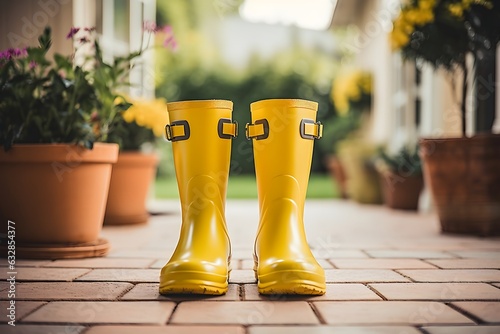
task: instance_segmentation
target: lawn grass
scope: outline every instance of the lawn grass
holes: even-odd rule
[[[257,199],[257,190],[255,176],[251,175],[239,175],[237,176],[231,176],[228,183],[227,198],[234,199]],[[329,176],[324,174],[314,174],[310,177],[307,195],[308,198],[335,198],[339,196],[338,188]],[[158,199],[178,198],[178,193],[176,181],[174,177],[170,178],[157,178],[155,185],[155,194]]]

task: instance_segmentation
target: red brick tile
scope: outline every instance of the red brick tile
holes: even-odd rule
[[[252,259],[247,259],[245,260],[241,260],[240,267],[239,269],[246,270],[253,270],[254,264],[254,260]]]
[[[252,260],[246,259],[248,260],[241,260],[241,266],[240,264],[241,269],[246,270],[253,270],[254,265],[254,261]],[[331,263],[327,260],[318,258],[317,260],[320,265],[325,269],[332,269],[333,267]]]
[[[174,325],[164,326],[132,326],[93,326],[84,334],[135,334],[139,333],[144,334],[191,334],[195,333],[206,334],[245,334],[244,327],[240,326],[178,326]]]
[[[362,269],[329,269],[325,270],[326,280],[329,283],[357,283],[380,282],[409,282],[409,279],[406,278],[391,270],[377,269],[362,270]]]
[[[474,324],[471,320],[442,303],[432,302],[413,302],[407,301],[403,302],[387,301],[360,301],[358,302],[351,301],[347,302],[314,302],[314,304],[323,318],[329,324],[341,325],[354,324],[372,325],[377,324],[390,324],[405,325],[410,324],[414,325],[423,324]]]
[[[375,258],[405,258],[428,259],[444,259],[453,258],[454,256],[450,254],[438,251],[418,250],[370,250],[366,252],[371,256]]]
[[[23,318],[27,315],[32,312],[36,309],[45,304],[45,302],[29,301],[24,301],[14,300],[15,302],[14,306],[15,310],[7,310],[12,307],[10,300],[6,300],[4,301],[0,301],[0,308],[1,312],[0,323],[6,323],[12,320],[15,320],[16,325]],[[7,317],[12,311],[13,313],[14,319]]]
[[[253,260],[247,260],[241,260],[240,269],[247,270],[253,270],[254,262]],[[317,259],[318,263],[325,269],[331,269],[333,268],[332,264],[328,261],[324,259]]]
[[[289,295],[269,296],[265,296],[258,293],[257,284],[244,284],[244,300],[268,300],[275,301],[298,300],[324,301],[345,300],[381,300],[381,298],[368,288],[362,284],[351,284],[348,283],[344,284],[327,284],[326,294],[322,296],[297,296]]]
[[[38,282],[34,283],[21,283],[16,286],[16,298],[22,300],[43,300],[47,301],[56,300],[114,300],[127,291],[132,288],[133,284],[127,283],[89,282]]]
[[[441,268],[446,269],[500,269],[500,259],[452,259],[450,260],[429,260],[429,262]]]
[[[323,259],[317,259],[318,262],[323,269],[329,269],[334,268],[331,263],[327,260]]]
[[[500,323],[500,302],[457,302],[451,303],[454,305],[463,310],[473,315],[478,318],[487,323]]]
[[[490,259],[500,259],[500,251],[470,251],[464,250],[466,251],[451,251],[452,254],[458,257],[465,258],[469,258]]]
[[[150,265],[150,268],[155,269],[159,269],[163,268],[168,261],[168,259],[160,259],[158,260],[157,260]]]
[[[450,269],[452,270],[441,269],[431,270],[426,269],[422,270],[399,270],[397,271],[417,282],[500,282],[500,271],[498,270],[481,269],[475,270],[470,270]]]
[[[171,254],[163,249],[159,250],[143,249],[121,249],[123,250],[111,251],[107,256],[107,258],[117,258],[140,259],[149,259],[153,260],[164,258],[166,262]]]
[[[231,257],[232,260],[239,259],[253,259],[253,250],[251,249],[234,249],[233,247]]]
[[[83,326],[74,325],[70,324],[64,325],[37,325],[19,324],[14,327],[9,325],[0,325],[0,333],[5,334],[62,334],[78,334],[82,333],[86,328]]]
[[[334,259],[355,258],[368,258],[368,255],[360,250],[354,249],[345,249],[325,248],[312,249],[314,255],[318,258],[329,259]]]
[[[378,259],[335,259],[331,260],[335,267],[342,269],[435,269],[436,267],[417,259],[384,259],[380,258]]]
[[[197,300],[218,301],[222,300],[231,301],[235,301],[239,300],[239,286],[236,284],[229,284],[228,292],[224,295],[220,296],[204,296],[196,295],[192,296],[188,295],[171,295],[165,296],[159,294],[159,284],[137,284],[134,288],[123,296],[120,300],[169,300],[176,301]]]
[[[87,274],[79,278],[78,281],[103,281],[116,282],[120,281],[129,282],[149,282],[158,283],[159,279],[160,271],[156,269],[95,269]]]
[[[171,321],[172,323],[181,324],[239,324],[243,325],[254,324],[320,324],[311,308],[307,303],[302,301],[284,302],[267,302],[251,301],[227,302],[223,301],[210,303],[208,308],[207,302],[192,301],[194,302],[182,302],[177,308]]]
[[[256,282],[255,275],[253,270],[232,270],[230,274],[229,281],[231,283],[254,283]]]
[[[0,281],[0,291],[3,291],[9,289],[10,285],[10,283],[4,280],[5,281]]]
[[[356,334],[418,334],[422,333],[413,327],[407,326],[348,326],[297,326],[293,327],[289,326],[250,326],[248,332],[250,334],[302,334],[306,333],[311,334],[329,334],[333,333]]]
[[[500,326],[441,326],[429,327],[425,326],[421,328],[423,328],[427,333],[432,334],[496,334],[500,333]]]
[[[70,281],[75,279],[89,272],[89,269],[61,268],[40,268],[26,267],[16,268],[17,273],[16,277],[16,281]],[[0,271],[0,279],[5,280],[9,276],[6,271]]]
[[[69,323],[92,324],[114,323],[125,324],[165,324],[175,305],[173,302],[160,302],[156,301],[144,302],[119,302],[93,301],[91,302],[52,302],[42,307],[26,317],[24,321],[29,322]]]
[[[67,260],[61,260],[53,261],[43,266],[47,267],[54,267],[77,268],[147,268],[153,263],[152,259],[116,258],[111,258],[105,257],[103,258],[91,258],[87,259]]]
[[[389,283],[385,284],[370,284],[371,287],[390,300],[434,300],[438,301],[459,300],[495,300],[500,299],[500,290],[484,283]]]
[[[38,267],[42,266],[51,262],[52,261],[42,260],[31,260],[17,259],[15,263],[15,266],[18,267]]]

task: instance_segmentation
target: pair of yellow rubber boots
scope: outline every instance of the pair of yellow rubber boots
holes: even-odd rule
[[[283,294],[316,295],[324,294],[326,289],[324,271],[312,254],[306,239],[303,221],[303,210],[311,164],[314,139],[321,138],[322,125],[316,121],[317,103],[303,100],[284,99],[280,100],[263,100],[251,104],[252,124],[246,125],[246,136],[253,141],[253,145],[260,213],[260,220],[254,247],[254,268],[260,294]],[[219,295],[227,292],[231,255],[231,247],[225,220],[225,199],[230,161],[231,139],[237,135],[238,129],[237,123],[232,122],[232,102],[223,100],[173,102],[167,105],[170,122],[166,127],[167,138],[172,142],[174,161],[182,209],[182,223],[179,241],[171,258],[161,271],[160,294],[177,294],[181,293]]]

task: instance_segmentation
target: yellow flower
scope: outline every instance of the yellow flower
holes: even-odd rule
[[[423,10],[432,10],[434,8],[435,4],[435,0],[421,0],[419,3],[419,8]]]
[[[402,48],[404,47],[408,44],[409,40],[409,36],[400,30],[393,30],[390,36],[391,38],[391,45],[393,50],[397,50]]]
[[[400,49],[406,47],[409,43],[411,34],[416,30],[414,29],[434,21],[434,9],[436,5],[436,0],[421,0],[414,3],[407,3],[403,7],[400,13],[393,23],[393,29],[390,35],[390,39],[392,48],[394,50]]]
[[[465,8],[461,5],[463,4],[450,4],[448,7],[448,9],[452,16],[459,17],[457,18],[462,18],[464,9]]]
[[[454,16],[461,19],[463,16],[464,11],[468,11],[472,4],[484,6],[489,9],[492,9],[493,5],[492,1],[490,0],[463,0],[459,3],[451,4],[448,6],[448,10],[452,16]]]
[[[339,75],[333,82],[331,96],[339,115],[343,116],[348,113],[352,102],[356,102],[360,100],[363,94],[371,94],[371,75],[368,73],[360,71],[354,71]]]
[[[123,118],[127,123],[132,123],[130,122],[134,121],[134,114],[131,110],[130,112],[130,108],[124,112],[122,116]]]
[[[122,115],[125,121],[130,123],[134,120],[137,125],[151,129],[157,137],[162,136],[164,127],[168,122],[168,118],[166,106],[166,101],[163,99],[148,100],[136,99],[132,99],[132,106]]]

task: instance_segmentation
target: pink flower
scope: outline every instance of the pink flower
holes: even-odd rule
[[[7,59],[7,60],[11,59],[15,57],[23,57],[27,55],[27,50],[26,48],[22,49],[16,48],[10,48],[2,52],[0,52],[0,59]]]
[[[164,40],[163,45],[166,48],[170,47],[173,51],[174,50],[177,48],[177,43],[174,37],[175,36],[172,36],[168,37]]]
[[[37,66],[37,63],[34,61],[30,61],[29,65],[29,69],[32,70]]]
[[[4,59],[9,60],[11,57],[9,52],[7,51],[4,51],[0,52],[0,59]]]
[[[77,32],[81,29],[77,27],[72,27],[66,37],[68,39],[72,39]]]
[[[177,43],[175,37],[173,33],[172,27],[167,25],[168,26],[165,26],[161,29],[164,34],[166,35],[163,44],[164,47],[166,48],[170,47],[173,51],[174,50],[177,48]]]
[[[158,31],[158,28],[155,22],[149,21],[145,21],[143,24],[143,30],[152,33],[154,33]]]

